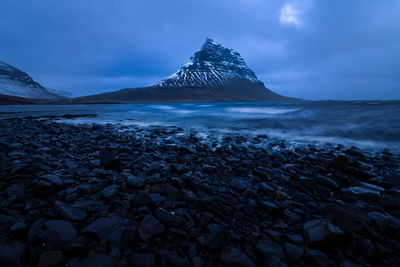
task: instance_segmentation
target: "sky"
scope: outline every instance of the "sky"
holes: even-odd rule
[[[335,1],[327,0],[160,0],[133,1],[123,0],[0,0],[0,60],[16,67],[26,72],[45,87],[68,91],[77,96],[86,95],[126,88],[141,87],[156,83],[172,74],[188,61],[194,52],[198,50],[207,37],[212,38],[217,42],[240,53],[247,64],[268,88],[283,95],[313,100],[327,99],[338,100],[367,99],[400,99],[400,0],[339,0]]]

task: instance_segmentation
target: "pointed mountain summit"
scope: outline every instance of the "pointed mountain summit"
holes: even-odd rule
[[[262,81],[259,81],[255,74],[245,63],[239,53],[231,49],[226,48],[215,42],[211,39],[207,38],[199,51],[198,51],[190,58],[190,62],[186,64],[171,76],[157,84],[159,87],[213,87],[226,85],[237,79],[245,79],[258,84],[263,85]]]
[[[269,90],[264,85],[257,77],[253,71],[248,67],[238,52],[224,47],[211,39],[207,38],[205,42],[201,47],[199,51],[195,52],[188,63],[183,66],[175,73],[166,79],[158,83],[148,87],[123,89],[118,91],[77,98],[67,101],[70,103],[135,103],[158,102],[212,102],[245,101],[268,101],[299,100],[280,95]]]
[[[60,99],[65,98],[54,92],[49,91],[37,82],[32,79],[28,74],[12,66],[0,61],[0,94],[10,96],[39,99]]]

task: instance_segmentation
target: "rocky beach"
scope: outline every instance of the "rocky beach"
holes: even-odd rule
[[[0,119],[0,261],[2,266],[255,266],[398,266],[400,251],[400,155],[389,151],[369,152],[357,148],[330,144],[318,147],[309,144],[290,148],[284,140],[271,139],[265,135],[251,136],[235,134],[204,133],[181,127],[130,127],[114,125],[84,124],[76,125],[57,123],[57,117]]]

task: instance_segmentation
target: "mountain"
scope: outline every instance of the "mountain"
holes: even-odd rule
[[[33,80],[29,75],[14,67],[5,63],[0,61],[0,94],[4,95],[20,97],[26,98],[41,99],[60,99],[65,98],[55,93],[50,91],[46,89],[41,85]]]
[[[245,63],[243,59],[238,52],[236,52],[231,49],[225,48],[211,39],[207,38],[201,49],[190,58],[190,62],[186,64],[175,73],[166,79],[155,85],[161,87],[217,87],[226,85],[237,79],[245,79],[260,85],[265,85],[260,81],[259,81],[255,74]]]
[[[264,85],[247,65],[239,53],[227,48],[207,38],[205,42],[197,52],[191,57],[189,62],[168,78],[148,87],[123,89],[118,91],[105,93],[83,97],[75,98],[66,103],[132,103],[155,102],[203,102],[246,101],[268,101],[299,100],[297,99],[283,96],[269,90]]]

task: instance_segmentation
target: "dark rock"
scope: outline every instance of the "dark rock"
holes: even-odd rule
[[[351,186],[353,187],[345,188],[341,190],[344,198],[348,197],[353,198],[365,200],[378,200],[381,196],[380,192],[374,189],[369,188],[364,186]]]
[[[263,182],[259,184],[257,188],[259,192],[261,192],[265,194],[275,193],[277,191],[266,183],[264,182]]]
[[[11,233],[14,235],[18,235],[25,234],[27,230],[28,226],[24,223],[18,222],[11,226],[11,227],[9,231]]]
[[[105,188],[101,191],[101,195],[106,199],[110,200],[115,198],[117,194],[119,187],[118,185],[112,185]]]
[[[280,209],[275,203],[266,201],[262,201],[261,203],[263,208],[269,213],[273,215],[278,215],[280,213]]]
[[[296,261],[300,260],[304,253],[304,250],[298,246],[288,243],[287,242],[284,246],[286,254],[290,260],[295,261]]]
[[[162,250],[160,253],[161,263],[162,266],[176,266],[180,267],[189,266],[189,264],[186,258],[179,256],[177,252],[175,251]]]
[[[60,201],[55,201],[55,204],[57,208],[59,208],[63,215],[65,216],[69,219],[73,221],[81,221],[85,219],[86,217],[86,213],[80,209],[79,208],[75,208],[71,206]]]
[[[332,224],[329,220],[325,219],[317,219],[312,221],[305,223],[303,228],[307,235],[308,241],[311,243],[325,243],[330,246],[339,244],[343,236],[344,232],[338,227]]]
[[[57,234],[61,241],[68,243],[74,241],[77,235],[74,227],[69,221],[59,220],[49,220],[44,223],[44,226],[49,230],[53,231]]]
[[[150,267],[155,266],[155,254],[143,254],[135,253],[130,256],[130,262],[131,266],[136,267]]]
[[[110,242],[111,247],[117,247],[120,249],[126,249],[130,248],[135,239],[136,235],[136,228],[134,227],[129,227],[125,226],[111,233],[108,237],[108,239]]]
[[[226,245],[228,240],[227,239],[227,235],[225,231],[218,225],[216,224],[212,224],[207,227],[210,233],[209,232],[206,236],[206,247],[210,250],[215,250],[220,248]]]
[[[107,217],[103,217],[98,219],[92,223],[82,230],[83,233],[93,234],[94,235],[100,240],[105,240],[108,236],[109,234],[123,226],[123,222],[120,217],[114,214],[111,214]]]
[[[120,262],[114,258],[104,254],[96,254],[88,257],[82,260],[78,261],[71,262],[70,265],[72,267],[94,267],[92,266],[101,267],[117,267],[121,266]]]
[[[38,266],[39,267],[53,267],[62,265],[64,260],[63,253],[62,251],[47,251],[42,253],[39,259]]]
[[[14,217],[6,215],[0,214],[0,231],[3,232],[8,231],[12,225],[14,225],[17,221]]]
[[[102,166],[103,164],[104,169],[111,170],[119,171],[122,169],[118,152],[114,151],[102,150],[100,154],[100,159]]]
[[[240,192],[246,189],[247,185],[246,185],[245,181],[244,181],[240,179],[234,179],[230,182],[230,186],[234,189]]]
[[[255,247],[255,249],[263,255],[264,259],[268,259],[275,256],[279,258],[279,259],[283,259],[284,257],[284,253],[282,248],[279,244],[269,240],[261,240]]]
[[[328,256],[320,251],[311,249],[311,250],[308,251],[305,256],[306,261],[313,265],[314,266],[329,266],[330,264],[330,260]]]
[[[64,183],[60,177],[56,175],[50,174],[48,174],[41,177],[41,178],[46,180],[59,187],[63,187],[64,185]]]
[[[338,189],[339,187],[336,182],[331,179],[327,177],[321,176],[320,176],[316,178],[318,183],[327,187],[334,190]]]
[[[244,267],[249,267],[253,266],[255,267],[255,264],[248,258],[246,254],[245,254],[241,251],[235,248],[230,246],[227,246],[222,249],[221,254],[221,259],[223,263],[227,266]]]
[[[140,224],[139,228],[138,229],[141,239],[146,240],[147,240],[151,238],[156,235],[158,235],[164,232],[164,226],[156,219],[152,216],[150,215],[146,215]]]
[[[10,244],[0,244],[0,264],[2,264],[2,266],[22,266],[23,261],[23,257],[26,249],[26,245],[20,242],[16,241]]]
[[[185,223],[185,219],[181,218],[183,217],[178,216],[173,213],[167,211],[161,208],[157,208],[155,211],[155,214],[159,220],[165,224],[166,224],[173,227],[177,227]]]
[[[375,224],[381,229],[386,229],[386,228],[389,224],[392,216],[385,214],[384,214],[380,212],[369,212],[368,215]]]
[[[166,187],[166,189],[167,197],[168,201],[174,202],[177,201],[181,194],[180,191],[171,185],[168,184]]]
[[[136,190],[134,196],[130,199],[130,203],[129,201],[131,207],[138,208],[145,206],[150,206],[152,203],[152,201],[149,194],[145,191],[138,190],[137,192]]]

